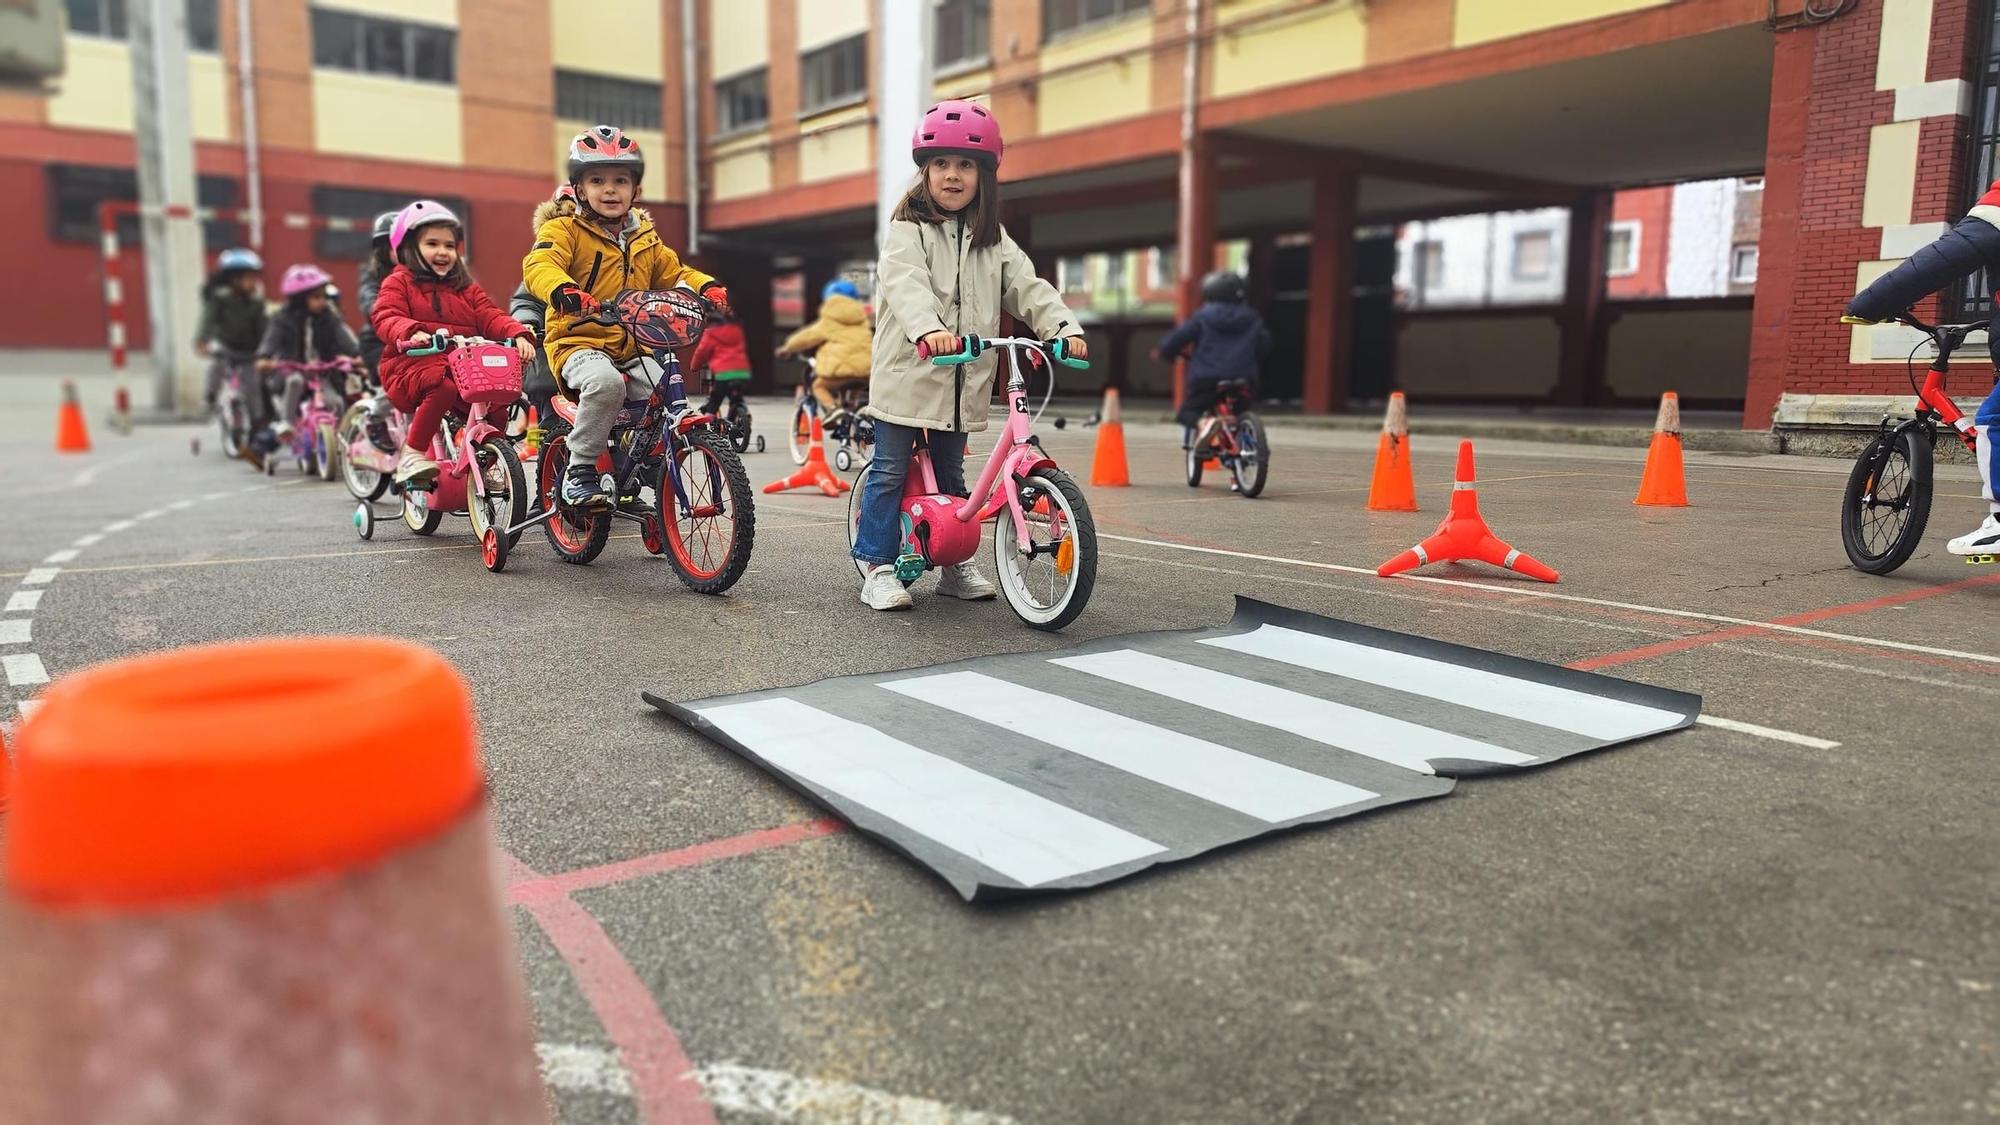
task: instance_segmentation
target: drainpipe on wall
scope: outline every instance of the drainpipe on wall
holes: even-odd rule
[[[700,181],[700,84],[698,78],[698,51],[695,0],[680,0],[682,41],[684,114],[683,125],[686,174],[687,251],[690,256],[700,253],[701,186]]]
[[[264,222],[257,118],[257,101],[254,83],[254,48],[251,0],[237,0],[237,66],[245,167],[246,201],[249,218],[249,240],[252,247],[261,251],[263,245]]]

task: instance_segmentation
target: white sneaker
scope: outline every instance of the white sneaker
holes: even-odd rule
[[[274,437],[281,445],[291,442],[295,434],[295,428],[288,422],[279,422],[274,427]]]
[[[980,574],[974,564],[968,562],[942,568],[937,589],[938,594],[963,600],[987,600],[995,598],[998,592],[995,585]]]
[[[394,476],[395,481],[399,484],[409,484],[435,479],[439,472],[437,463],[419,453],[414,449],[406,446],[400,454]]]
[[[1950,553],[1962,556],[1973,555],[2000,554],[2000,514],[1989,513],[1977,529],[1965,535],[1953,539],[1948,542],[1947,548]]]
[[[878,610],[909,609],[913,603],[908,591],[896,576],[896,568],[892,563],[873,567],[864,579],[860,592],[860,600],[871,608]]]

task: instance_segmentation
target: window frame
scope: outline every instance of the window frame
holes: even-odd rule
[[[1122,21],[1133,19],[1152,10],[1151,0],[1108,0],[1114,10],[1107,14],[1095,16],[1088,15],[1085,7],[1091,0],[1041,0],[1042,39],[1045,44],[1069,36],[1086,34]],[[1060,26],[1053,12],[1059,5],[1072,5],[1078,8],[1080,17],[1075,22]]]
[[[799,76],[800,106],[797,117],[804,119],[865,102],[868,96],[871,77],[869,69],[868,33],[864,31],[842,39],[823,44],[801,53]],[[813,64],[824,59],[837,57],[835,52],[851,52],[858,71],[858,85],[839,94],[822,94],[816,99],[812,96]]]
[[[991,64],[992,0],[935,0],[934,25],[934,69],[938,75],[950,76],[984,68]],[[945,9],[961,6],[970,9],[965,27],[967,41],[977,41],[978,46],[964,54],[947,58],[942,40]]]
[[[357,220],[360,224],[357,229],[342,231],[321,227],[314,232],[313,247],[315,257],[325,261],[364,261],[371,252],[372,226],[375,216],[385,211],[398,210],[409,201],[409,193],[356,185],[315,183],[308,188],[313,214]],[[469,242],[473,217],[470,201],[458,196],[431,194],[429,198],[441,203],[467,225]]]
[[[313,68],[397,81],[446,86],[457,86],[459,31],[457,27],[386,17],[338,8],[309,5],[308,12],[311,64]],[[370,32],[399,31],[401,67],[395,71],[375,63]],[[436,51],[441,41],[446,64],[442,76],[420,74],[419,60]],[[344,61],[329,61],[338,56],[338,35],[322,34],[343,23],[351,30],[351,42]],[[439,42],[424,43],[426,37]]]
[[[130,31],[128,0],[64,0],[65,26],[71,34],[124,42],[129,39]],[[220,53],[220,0],[188,0],[188,42],[190,50],[210,54]],[[75,9],[86,6],[97,13],[90,27],[84,27],[74,17]]]
[[[1756,242],[1736,243],[1731,247],[1731,255],[1729,279],[1730,284],[1755,284],[1758,276],[1758,261],[1760,244]],[[1743,276],[1739,267],[1746,252],[1751,260],[1751,269],[1748,276]]]
[[[716,123],[715,140],[768,129],[770,121],[769,69],[768,65],[737,73],[712,83]],[[737,121],[726,120],[724,109],[729,99],[728,88],[754,78],[758,82],[763,115],[753,120]]]
[[[611,124],[623,129],[662,130],[664,126],[663,84],[614,75],[556,67],[553,74],[555,116],[561,119]],[[623,109],[616,112],[601,112],[616,108],[615,104],[627,97],[650,112],[633,113]],[[577,89],[578,85],[596,84],[599,88],[589,92]],[[565,102],[565,83],[570,84],[570,102]],[[582,106],[587,112],[572,112],[579,108],[578,103],[596,103]]]
[[[1606,278],[1625,278],[1634,276],[1639,272],[1644,223],[1640,220],[1616,220],[1609,224],[1606,239]],[[1629,235],[1629,257],[1624,267],[1620,268],[1611,261],[1611,247],[1613,237],[1619,234]]]
[[[95,245],[100,239],[99,206],[110,199],[137,203],[139,194],[136,171],[130,166],[111,166],[52,161],[41,166],[47,196],[46,225],[51,242]],[[228,211],[238,207],[242,184],[232,177],[202,173],[196,178],[196,206]],[[212,251],[243,244],[247,237],[240,221],[211,219],[201,222],[205,250]],[[117,223],[121,241],[129,247],[137,247],[140,237],[138,214],[121,215]],[[87,206],[87,218],[78,215]]]
[[[1553,230],[1523,230],[1513,232],[1509,272],[1511,280],[1527,282],[1548,281],[1555,273],[1555,239]],[[1531,239],[1541,239],[1547,244],[1547,253],[1540,271],[1534,274],[1523,271],[1522,252],[1523,244]]]
[[[1978,72],[1972,77],[1973,109],[1966,140],[1966,175],[1960,201],[1966,209],[1984,194],[1992,180],[2000,177],[2000,3],[1990,2],[1983,4],[1985,24],[1977,60]],[[1987,271],[1979,272],[1945,293],[1942,300],[1942,319],[1961,322],[1987,319],[1994,314],[1993,288]]]

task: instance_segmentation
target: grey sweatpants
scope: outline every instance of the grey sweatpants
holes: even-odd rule
[[[609,435],[624,402],[642,400],[650,396],[660,373],[660,366],[643,355],[624,362],[623,369],[606,354],[597,350],[584,350],[573,355],[563,364],[562,384],[577,397],[578,406],[575,421],[567,443],[573,463],[595,458],[606,450]]]

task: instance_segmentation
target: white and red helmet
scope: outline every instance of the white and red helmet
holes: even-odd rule
[[[334,279],[324,270],[312,263],[300,263],[289,266],[281,278],[280,291],[284,297],[289,298],[331,285]]]
[[[420,199],[406,206],[396,214],[389,227],[389,241],[392,253],[399,255],[406,239],[423,227],[439,223],[447,223],[454,227],[462,243],[464,239],[463,223],[450,209],[434,200]]]
[[[635,185],[643,180],[646,164],[639,145],[618,128],[610,125],[595,125],[574,137],[568,149],[567,170],[570,183],[579,182],[583,174],[590,169],[623,168],[631,173]]]
[[[912,154],[914,162],[922,167],[932,155],[959,154],[987,160],[997,169],[1004,153],[1004,143],[998,122],[984,106],[965,100],[947,100],[934,105],[924,116],[913,137]]]

